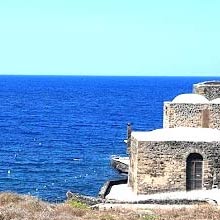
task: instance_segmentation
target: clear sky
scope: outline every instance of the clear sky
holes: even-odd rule
[[[89,75],[212,75],[220,76],[220,0],[214,0],[89,0],[0,0],[0,74],[58,74]]]

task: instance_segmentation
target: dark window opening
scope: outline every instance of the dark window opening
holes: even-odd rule
[[[187,159],[186,174],[186,190],[197,190],[202,189],[202,182],[203,164],[203,158],[200,154],[194,153],[193,153],[189,155]]]

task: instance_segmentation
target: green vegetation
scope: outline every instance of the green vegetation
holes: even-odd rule
[[[89,209],[89,206],[86,204],[76,200],[71,200],[67,203],[71,204],[69,205],[73,207],[73,208],[84,209]]]
[[[151,215],[145,215],[147,216],[143,216],[142,219],[143,220],[157,220],[159,218],[157,216]]]

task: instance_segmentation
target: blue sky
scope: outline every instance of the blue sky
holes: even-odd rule
[[[220,1],[216,0],[186,0],[182,1],[172,0],[12,0],[8,1],[0,0],[0,74],[48,74],[99,75],[211,75],[220,76]]]

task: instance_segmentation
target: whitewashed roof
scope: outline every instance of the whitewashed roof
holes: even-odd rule
[[[200,142],[214,142],[212,141],[220,142],[220,130],[216,129],[206,128],[198,128],[182,127],[179,127],[175,128],[164,128],[151,131],[141,132],[139,132],[133,131],[131,135],[139,141],[181,141]]]
[[[173,99],[172,103],[187,103],[198,104],[209,103],[209,100],[207,99],[203,96],[198,94],[194,94],[190,93],[191,94],[181,94],[177,96]]]
[[[210,102],[210,103],[219,104],[220,104],[220,98],[217,98],[211,101]]]
[[[213,81],[208,81],[200,82],[193,85],[199,85],[202,86],[200,85],[207,86],[219,86],[220,85],[220,81],[218,80],[211,80]]]

